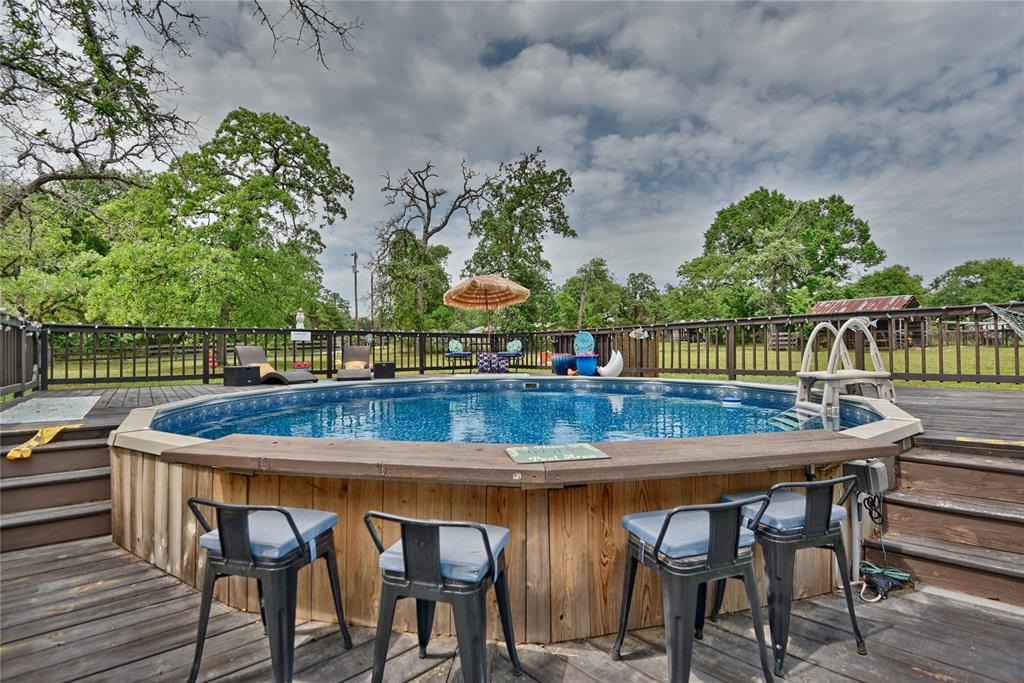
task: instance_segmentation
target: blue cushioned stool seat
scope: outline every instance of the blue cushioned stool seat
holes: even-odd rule
[[[804,517],[806,509],[806,497],[800,494],[782,489],[778,489],[771,496],[770,502],[761,519],[760,524],[781,531],[793,531],[802,529],[804,525]],[[843,506],[833,505],[830,520],[831,526],[838,526],[847,516],[847,511]],[[721,497],[721,502],[731,502],[765,494],[765,491],[728,494]],[[758,502],[744,506],[742,512],[749,524],[756,515],[762,503]]]
[[[441,526],[439,530],[440,569],[442,578],[454,581],[477,583],[483,579],[489,568],[487,555],[482,536],[476,528],[466,527],[449,527]],[[402,542],[398,541],[385,550],[380,556],[379,565],[383,571],[402,574],[405,570]],[[494,561],[508,543],[509,529],[491,525],[482,525],[486,530]]]
[[[673,518],[663,540],[660,552],[666,556],[674,559],[707,555],[709,540],[710,515],[704,511],[687,511],[676,514]],[[661,510],[627,515],[622,518],[622,526],[628,532],[653,549],[665,519],[671,510]],[[753,532],[741,526],[739,537],[739,548],[751,547],[755,538]]]
[[[275,511],[261,510],[250,514],[248,518],[250,546],[254,558],[278,559],[295,550],[298,546],[295,536],[284,515]],[[293,508],[285,508],[290,513],[303,540],[307,544],[322,533],[334,527],[337,522],[337,515],[333,513],[309,509]],[[199,542],[201,547],[216,553],[221,553],[219,532],[215,529],[202,535]]]
[[[448,358],[462,358],[471,357],[473,354],[473,352],[465,351],[461,351],[457,352],[447,352],[443,355]]]

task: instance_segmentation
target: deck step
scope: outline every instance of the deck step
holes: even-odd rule
[[[888,566],[910,572],[916,581],[977,596],[1024,606],[1024,554],[983,548],[910,534],[886,533],[882,539],[865,539],[866,558],[880,566]]]
[[[1011,458],[1024,459],[1024,441],[997,439],[991,439],[982,437],[972,438],[929,434],[927,428],[925,433],[914,437],[915,445],[923,447],[950,451]]]
[[[34,448],[31,457],[12,461],[3,456],[7,453],[0,454],[0,479],[47,474],[109,466],[109,449],[106,436],[94,438],[58,441]]]
[[[0,479],[0,513],[5,514],[22,512],[43,508],[110,499],[110,466],[95,468]]]
[[[886,531],[896,533],[909,533],[917,536],[1014,553],[1024,553],[1024,504],[1005,501],[995,501],[946,493],[926,493],[904,490],[899,490],[885,495]]]
[[[1017,503],[1024,503],[1024,460],[1002,457],[922,448],[918,447],[904,453],[899,457],[900,485],[908,491],[958,495]]]
[[[69,441],[75,441],[97,439],[106,439],[110,432],[117,427],[120,421],[105,421],[101,423],[94,423],[80,428],[63,430],[47,445],[54,445]],[[16,429],[9,429],[5,426],[0,432],[0,448],[5,450],[21,444],[36,434],[37,430],[45,427],[54,426],[59,423],[39,423],[35,425]]]
[[[109,500],[98,501],[59,506],[0,515],[0,550],[7,551],[35,547],[60,542],[111,534],[111,504]]]

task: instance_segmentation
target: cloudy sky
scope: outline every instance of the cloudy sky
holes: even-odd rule
[[[350,252],[370,253],[374,225],[390,214],[380,190],[382,174],[433,161],[453,181],[461,158],[483,171],[540,145],[549,161],[570,170],[576,187],[569,209],[580,238],[546,245],[558,281],[591,257],[604,256],[620,279],[632,271],[648,271],[662,284],[672,281],[678,264],[700,253],[702,236],[718,210],[762,185],[801,199],[839,192],[868,220],[890,263],[905,263],[928,279],[964,259],[1006,256],[1024,260],[1024,3],[806,3],[769,5],[713,3],[413,3],[333,4],[338,15],[365,21],[353,51],[333,50],[326,71],[308,54],[282,45],[276,55],[241,3],[203,3],[208,38],[194,43],[191,59],[171,66],[188,93],[178,103],[184,113],[199,118],[204,139],[235,106],[283,113],[304,124],[329,143],[336,163],[354,177],[356,195],[345,221],[329,232],[323,261],[328,286],[351,296]],[[438,237],[454,251],[448,270],[456,277],[472,250],[465,223],[451,225]]]

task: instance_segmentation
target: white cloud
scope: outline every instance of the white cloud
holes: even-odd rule
[[[969,257],[1024,254],[1024,3],[802,3],[790,4],[377,3],[331,5],[340,15],[366,19],[352,52],[332,51],[328,72],[309,55],[283,45],[275,57],[267,36],[249,21],[243,6],[204,4],[209,37],[194,44],[192,58],[171,65],[188,92],[176,103],[211,131],[225,113],[238,106],[287,113],[330,143],[335,161],[355,179],[356,195],[346,220],[328,234],[324,260],[328,286],[351,295],[350,251],[370,252],[374,225],[390,213],[379,190],[382,175],[433,160],[447,181],[454,184],[462,157],[484,171],[540,144],[551,162],[570,169],[577,190],[569,203],[580,240],[551,240],[546,250],[560,280],[591,256],[605,256],[616,274],[645,269],[663,283],[672,280],[678,263],[699,253],[703,234],[718,209],[763,184],[798,197],[842,193],[870,223],[892,262],[902,262],[929,277]],[[472,250],[463,220],[440,235],[453,252],[449,270],[456,276]]]

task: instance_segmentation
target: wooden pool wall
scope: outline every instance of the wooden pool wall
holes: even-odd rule
[[[185,505],[192,495],[229,502],[315,508],[339,513],[335,536],[346,615],[351,624],[376,626],[380,578],[375,550],[363,522],[363,513],[371,509],[417,517],[477,521],[509,527],[511,535],[507,553],[514,629],[519,642],[547,643],[603,635],[617,630],[626,539],[619,521],[624,514],[672,507],[680,504],[716,502],[723,493],[763,489],[776,482],[805,480],[803,467],[762,472],[587,484],[562,488],[524,488],[385,480],[232,473],[223,469],[164,461],[158,456],[115,446],[111,451],[113,542],[194,587],[201,583],[204,553],[198,548],[199,527]],[[299,577],[298,618],[335,622],[325,563],[318,562],[311,573],[304,569]],[[797,554],[795,596],[804,597],[832,592],[833,566],[829,552],[811,549]],[[650,570],[640,569],[629,627],[637,628],[662,624],[662,603],[659,582]],[[251,580],[233,577],[218,582],[216,598],[233,608],[258,612],[257,590]],[[415,631],[414,603],[404,600],[396,614],[395,629]],[[747,608],[742,586],[731,580],[725,603],[728,612]],[[439,604],[434,629],[437,634],[453,634],[450,609]],[[490,637],[499,638],[499,625],[495,612],[489,620]],[[764,578],[759,549],[756,563],[764,604]],[[386,528],[383,535],[388,542],[397,539],[397,528]],[[822,479],[835,471],[818,470]]]

